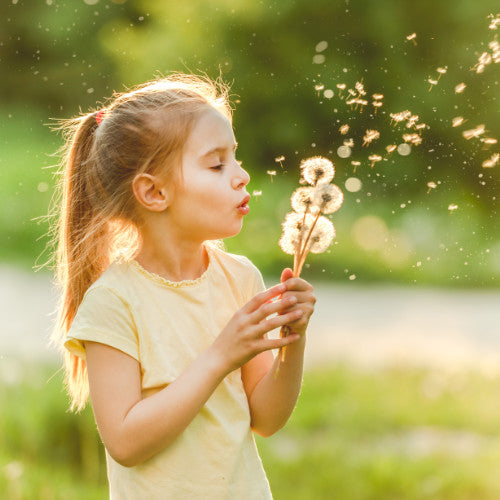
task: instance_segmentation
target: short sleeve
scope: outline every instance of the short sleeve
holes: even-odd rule
[[[139,361],[139,349],[137,331],[129,306],[119,295],[109,288],[99,286],[89,289],[86,293],[69,330],[65,344],[65,348],[75,355],[85,359],[84,341],[94,341],[108,345],[125,353]]]
[[[266,288],[262,275],[259,270],[254,264],[249,261],[251,266],[252,275],[250,281],[249,294],[246,301],[248,301],[252,298],[257,294],[265,290]]]

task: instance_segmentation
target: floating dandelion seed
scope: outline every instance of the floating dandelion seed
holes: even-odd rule
[[[274,170],[267,170],[267,174],[270,176],[271,182],[273,181],[273,177],[276,176],[276,171]]]
[[[421,144],[422,140],[421,136],[418,134],[403,134],[403,140],[407,143],[409,142],[415,145],[417,145]]]
[[[397,146],[395,145],[389,145],[385,148],[388,154],[390,154],[396,150]]]
[[[447,72],[447,67],[439,67],[435,70],[437,71],[439,75],[438,76],[438,80],[439,80],[441,76]]]
[[[372,141],[376,140],[380,137],[380,133],[376,130],[371,129],[367,129],[365,134],[363,138],[364,143],[363,141],[362,147],[364,146],[368,146]]]
[[[343,98],[342,91],[346,89],[346,84],[342,83],[338,84],[336,84],[336,86],[339,90],[339,97],[342,98]]]
[[[368,101],[363,99],[357,98],[354,100],[356,104],[355,110],[357,110],[359,104],[361,106],[360,111],[361,112],[363,111],[364,105],[365,107],[368,103]]]
[[[377,109],[383,106],[383,103],[380,101],[373,101],[372,104],[374,106],[375,110],[375,114],[377,113]]]
[[[285,160],[285,156],[281,155],[281,156],[275,158],[274,161],[278,163],[280,163],[280,167],[283,168],[282,162]]]
[[[371,168],[373,168],[375,164],[376,163],[382,160],[382,156],[374,154],[373,154],[369,156],[368,155],[368,159],[371,163]]]
[[[399,123],[406,120],[411,116],[411,112],[408,110],[407,110],[397,113],[390,113],[391,121],[391,125],[393,120],[395,122],[395,126]]]
[[[343,124],[339,129],[339,130],[342,135],[346,135],[348,133],[349,129],[350,128],[348,124]]]
[[[419,131],[419,134],[421,134],[421,131],[426,128],[427,125],[424,123],[419,124],[415,125],[415,129]]]
[[[483,162],[482,165],[483,168],[491,168],[498,164],[500,156],[499,152],[490,156],[492,157],[488,159]]]
[[[437,80],[430,78],[426,81],[428,81],[429,84],[430,82],[429,92],[430,92],[433,86],[438,84],[438,80]]]
[[[384,98],[384,95],[382,94],[373,94],[372,97],[374,100],[380,100]]]
[[[318,156],[316,157],[312,157],[302,161],[300,165],[303,179],[311,185],[315,186],[321,183],[328,183],[334,178],[334,166],[331,161],[323,157]]]
[[[409,128],[415,127],[419,119],[419,116],[417,115],[411,115],[407,120],[406,127]]]
[[[355,87],[358,93],[358,96],[362,96],[366,95],[366,91],[364,89],[364,85],[360,82],[356,82]]]
[[[493,138],[484,138],[480,140],[486,145],[493,145],[498,143],[497,139]]]
[[[353,168],[353,173],[357,172],[356,171],[356,168],[361,165],[361,162],[353,160],[352,162],[351,160],[351,165],[353,165],[354,169]]]
[[[500,24],[500,14],[496,14],[498,15],[495,17],[491,14],[491,15],[487,17],[491,17],[492,19],[489,26],[489,29],[494,30],[496,30],[498,25]]]
[[[254,197],[258,197],[262,195],[262,191],[260,190],[253,190],[252,192],[252,196]]]
[[[452,126],[455,127],[461,126],[464,122],[464,118],[460,116],[453,118],[452,122]]]
[[[431,181],[427,183],[428,188],[429,188],[427,192],[427,194],[429,194],[431,190],[436,188],[437,186],[437,184],[435,182]]]
[[[342,192],[339,187],[333,184],[321,184],[314,189],[313,196],[313,200],[314,206],[318,208],[323,214],[331,214],[337,211],[341,207],[344,198]]]
[[[406,36],[406,40],[408,41],[412,41],[415,46],[417,45],[416,39],[417,37],[416,33],[409,34],[411,35]]]
[[[315,89],[318,95],[319,98],[320,92],[324,89],[324,85],[320,84],[319,85],[315,85]]]
[[[463,137],[467,140],[469,140],[472,138],[477,138],[485,132],[485,126],[486,125],[482,124],[475,127],[477,128],[467,130],[462,133]]]
[[[458,205],[456,204],[451,204],[448,207],[449,212],[450,210],[450,214],[458,208]]]
[[[466,84],[462,82],[462,83],[456,85],[454,89],[455,93],[460,94],[458,93],[463,93],[466,87]]]
[[[354,140],[351,138],[348,139],[343,141],[343,145],[350,148],[354,147]]]

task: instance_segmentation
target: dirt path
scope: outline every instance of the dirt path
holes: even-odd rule
[[[368,368],[397,364],[411,364],[453,369],[467,366],[490,371],[500,371],[500,291],[462,291],[407,287],[364,287],[349,283],[344,285],[316,285],[317,306],[310,325],[305,366],[310,367],[338,360]],[[0,338],[0,359],[55,359],[56,353],[47,347],[47,339],[53,319],[56,297],[47,274],[26,272],[0,265],[0,305],[3,322]]]

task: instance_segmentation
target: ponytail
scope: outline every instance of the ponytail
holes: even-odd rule
[[[63,175],[59,186],[62,196],[58,225],[57,272],[56,278],[62,289],[54,340],[61,346],[87,289],[99,276],[106,265],[105,236],[103,224],[99,224],[91,202],[92,195],[89,189],[90,172],[96,167],[92,164],[96,161],[94,152],[95,134],[98,125],[95,112],[64,123],[63,128],[66,134],[72,136],[68,142],[65,156],[63,160],[64,166]],[[86,374],[86,364],[84,360],[65,350],[64,359],[67,388],[72,397],[71,409],[82,409],[88,396],[88,386]]]

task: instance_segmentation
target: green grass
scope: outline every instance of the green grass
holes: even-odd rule
[[[365,500],[398,499],[492,500],[500,498],[500,479],[495,472],[500,456],[498,388],[500,375],[396,368],[364,372],[337,365],[306,373],[302,392],[294,414],[285,428],[270,438],[256,438],[276,500],[311,499]],[[67,412],[67,400],[61,389],[61,375],[52,368],[14,364],[0,358],[0,398],[4,403],[0,408],[0,491],[5,492],[6,500],[31,499],[107,499],[104,456],[90,409],[76,416]]]

